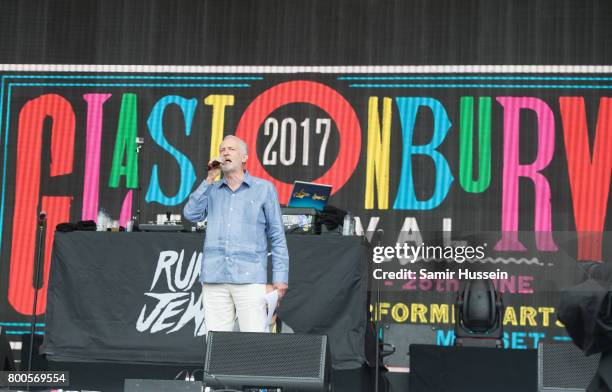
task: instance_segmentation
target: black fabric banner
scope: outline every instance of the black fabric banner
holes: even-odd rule
[[[51,272],[44,351],[51,360],[199,364],[203,362],[205,329],[199,280],[203,235],[198,233],[139,233],[83,232],[63,233],[57,232],[55,239]],[[366,271],[369,252],[367,243],[356,237],[288,235],[290,259],[290,288],[279,309],[280,318],[296,332],[326,334],[330,337],[333,366],[337,368],[356,368],[364,363],[364,339],[366,320],[367,288]]]

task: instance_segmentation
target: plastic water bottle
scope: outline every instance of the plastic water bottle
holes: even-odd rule
[[[99,231],[107,231],[107,229],[111,227],[111,218],[107,211],[103,208],[100,208],[98,212],[96,223],[96,230]]]
[[[96,223],[96,230],[99,231],[106,231],[106,218],[103,209],[99,209],[97,216]]]
[[[344,218],[343,223],[343,228],[342,232],[343,236],[347,236],[354,235],[354,222],[353,215],[349,212],[348,211]]]

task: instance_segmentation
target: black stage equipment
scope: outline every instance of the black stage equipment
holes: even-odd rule
[[[205,385],[242,390],[246,388],[281,388],[283,392],[296,390],[324,392],[331,391],[331,372],[330,353],[326,336],[314,335],[229,332],[221,332],[209,331],[207,338],[207,344],[203,378]]]
[[[588,356],[600,353],[601,355],[597,369],[587,389],[590,392],[612,392],[612,262],[582,262],[581,266],[583,270],[582,283],[561,291],[558,313],[559,320],[564,323],[566,329],[575,344]],[[581,360],[571,361],[578,367],[583,365],[577,363],[589,361],[582,356]]]
[[[593,377],[596,373],[600,355],[598,354],[587,357],[582,351],[571,342],[558,342],[550,343],[539,342],[538,347],[538,387],[539,392],[585,392]]]
[[[48,370],[48,362],[45,356],[40,353],[41,346],[43,345],[43,336],[39,335],[35,335],[33,341],[31,336],[29,334],[21,335],[21,358],[22,369],[27,363],[31,371],[39,371]]]
[[[41,277],[43,266],[44,258],[46,225],[47,221],[47,215],[45,211],[40,211],[38,218],[38,232],[37,247],[36,262],[34,272],[34,288],[35,286],[33,305],[31,326],[30,333],[30,342],[34,341],[35,332],[37,317],[38,290],[41,285]],[[32,365],[33,345],[30,345],[27,365],[26,369],[29,373],[32,369]],[[30,390],[29,381],[26,386],[26,390]]]
[[[162,224],[148,223],[146,224],[144,223],[139,225],[139,231],[152,232],[180,232],[184,230],[184,226],[179,224]]]
[[[491,280],[469,280],[463,284],[458,292],[456,302],[457,315],[454,329],[456,346],[498,347],[502,347],[503,327],[502,323],[503,309],[503,305],[501,297],[495,288]]]
[[[409,392],[430,392],[435,391],[456,392],[537,392],[537,351],[532,349],[517,350],[482,347],[459,347],[412,344],[410,348],[410,371]]]
[[[308,234],[315,234],[315,225],[318,214],[317,210],[313,208],[287,207],[282,207],[281,210],[285,233]]]
[[[137,231],[141,221],[141,211],[140,198],[141,186],[140,181],[141,177],[138,172],[137,173],[137,177],[138,181],[136,191],[136,213],[132,218],[134,222],[135,231]],[[135,139],[136,148],[135,151],[136,152],[137,172],[140,163],[140,157],[141,151],[144,145],[144,138],[136,136]]]
[[[388,356],[383,356],[383,364],[392,372],[396,367],[396,370],[407,370],[410,366],[410,346],[414,344],[427,344],[434,345],[436,342],[436,336],[437,332],[436,328],[430,325],[400,324],[392,323],[388,323],[383,326],[384,341],[386,345],[392,347],[391,352]]]
[[[10,344],[5,335],[5,332],[2,326],[0,326],[0,371],[12,371],[16,370],[12,353],[12,348],[11,350]]]
[[[124,385],[124,392],[202,392],[202,383],[198,381],[166,380],[136,379],[126,379]]]

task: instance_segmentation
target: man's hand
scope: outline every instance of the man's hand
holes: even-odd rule
[[[208,169],[208,171],[206,181],[209,184],[213,183],[217,177],[221,173],[221,169],[222,159],[219,157],[215,157],[209,161],[207,169]]]
[[[286,283],[282,283],[278,282],[273,284],[273,288],[278,291],[279,299],[280,300],[285,294],[288,288],[288,286]]]

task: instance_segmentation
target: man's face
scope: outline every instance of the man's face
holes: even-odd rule
[[[226,173],[235,171],[242,170],[243,165],[246,161],[247,157],[242,151],[238,140],[234,138],[227,138],[222,141],[220,148],[220,155],[222,159],[222,170]]]

